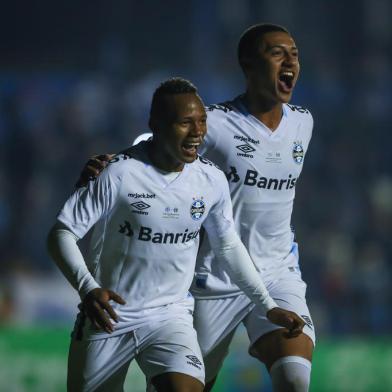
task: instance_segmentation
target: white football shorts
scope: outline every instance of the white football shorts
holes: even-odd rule
[[[193,327],[193,319],[191,314],[181,316],[177,315],[173,320],[155,321],[147,325],[117,336],[95,340],[80,340],[72,339],[70,347],[68,362],[68,374],[67,387],[69,392],[123,392],[123,387],[128,368],[132,360],[136,359],[139,366],[146,376],[147,381],[158,375],[169,372],[179,372],[195,378],[204,384],[204,366],[195,331]]]
[[[213,299],[209,298],[203,299],[196,299],[195,303],[194,322],[204,360],[206,372],[206,382],[210,381],[216,377],[228,352],[228,349],[237,327],[242,322],[246,328],[250,343],[249,349],[262,336],[281,327],[270,322],[245,294]],[[315,345],[315,333],[313,324],[305,298],[306,284],[302,279],[298,268],[286,267],[286,271],[279,274],[279,278],[271,280],[265,282],[270,294],[280,307],[295,312],[304,319],[305,325],[303,332],[310,337]]]

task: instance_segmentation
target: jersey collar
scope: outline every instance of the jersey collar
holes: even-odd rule
[[[282,117],[279,124],[277,128],[273,131],[269,128],[262,122],[250,113],[247,108],[245,102],[244,96],[243,94],[236,97],[233,102],[238,109],[244,116],[246,120],[260,131],[261,130],[264,135],[269,138],[276,139],[280,139],[286,128],[287,118],[288,117],[287,108],[285,104],[283,105],[282,110],[283,110]]]

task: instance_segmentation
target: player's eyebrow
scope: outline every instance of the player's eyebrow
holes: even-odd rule
[[[274,44],[276,45],[267,46],[266,50],[271,50],[277,48],[284,49],[297,50],[299,49],[295,46],[291,46],[282,44]]]

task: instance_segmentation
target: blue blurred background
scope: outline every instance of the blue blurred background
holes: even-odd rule
[[[44,388],[37,370],[25,365],[38,349],[33,344],[27,349],[29,338],[57,333],[40,359],[59,352],[59,390],[63,389],[68,332],[74,317],[77,297],[48,257],[45,244],[46,235],[60,207],[72,190],[81,168],[88,157],[94,154],[121,150],[146,129],[152,92],[162,80],[170,76],[183,76],[195,82],[206,104],[227,100],[244,91],[244,80],[236,59],[236,45],[241,32],[253,23],[270,22],[284,25],[291,31],[299,48],[302,71],[292,103],[310,108],[315,120],[313,137],[298,187],[293,220],[300,246],[302,273],[308,284],[308,301],[318,333],[319,344],[315,359],[313,391],[365,391],[392,390],[392,357],[390,337],[392,320],[391,274],[392,270],[392,139],[389,118],[391,108],[392,2],[387,0],[306,1],[302,0],[191,0],[149,1],[119,0],[111,4],[103,1],[62,1],[10,2],[3,4],[0,16],[0,305],[0,347],[3,351],[0,361],[9,364],[0,373],[0,391],[6,379],[8,391],[58,390],[53,386]],[[258,364],[246,356],[247,340],[240,330],[229,359],[217,390],[250,391],[270,390],[268,380]],[[365,363],[347,361],[347,354],[358,358],[389,358],[389,366],[367,376],[383,380],[385,388],[357,377]],[[233,369],[243,372],[244,376],[233,381]],[[352,372],[351,381],[347,383],[347,369]],[[337,374],[327,373],[335,366]]]

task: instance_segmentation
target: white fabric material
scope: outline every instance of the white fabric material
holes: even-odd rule
[[[264,278],[273,280],[278,274],[278,270],[283,267],[293,244],[293,234],[290,226],[296,183],[300,175],[312,133],[313,119],[308,110],[288,105],[283,105],[283,115],[279,126],[273,132],[246,110],[242,97],[238,97],[234,100],[221,105],[212,105],[208,110],[207,122],[208,130],[205,141],[200,150],[201,154],[216,163],[226,174],[229,181],[230,191],[233,204],[235,227],[258,270]],[[239,294],[239,290],[227,273],[226,268],[214,259],[214,255],[207,237],[201,246],[196,267],[197,274],[203,274],[205,284],[197,285],[198,278],[192,288],[192,292],[195,297],[205,297],[216,298]]]
[[[163,322],[153,322],[148,325],[118,336],[93,341],[79,340],[74,339],[71,341],[68,372],[68,392],[75,392],[106,391],[113,392],[121,392],[130,362],[135,359],[148,380],[160,374],[168,372],[177,372],[186,374],[197,379],[204,384],[204,366],[196,334],[193,326],[191,314],[185,312],[182,316]]]
[[[195,299],[194,324],[198,334],[199,343],[203,354],[206,370],[206,382],[210,381],[217,376],[223,361],[228,352],[231,336],[236,330],[241,321],[247,332],[250,342],[249,349],[251,353],[251,347],[260,337],[281,327],[269,321],[261,310],[253,305],[247,296],[241,294],[233,296],[214,299],[213,298]],[[265,282],[267,288],[270,295],[276,302],[279,307],[295,312],[306,321],[303,331],[315,344],[316,340],[314,328],[305,297],[306,291],[306,285],[303,281],[299,272],[287,269],[280,272],[280,279]],[[297,257],[294,253],[289,257]]]
[[[88,256],[85,263],[81,257],[72,258],[76,251],[74,242],[66,243],[68,247],[75,247],[59,263],[75,288],[82,286],[79,270],[86,271],[86,266],[97,285],[115,291],[126,301],[126,305],[112,304],[120,319],[112,336],[126,332],[157,318],[166,319],[171,311],[174,317],[178,304],[180,311],[188,302],[190,308],[194,302],[187,294],[193,278],[201,226],[203,225],[221,260],[231,270],[231,275],[254,301],[266,311],[277,306],[269,297],[264,285],[251,260],[235,234],[231,203],[227,181],[223,173],[207,160],[198,159],[194,163],[186,165],[181,173],[168,184],[163,174],[149,163],[146,152],[148,141],[142,143],[115,157],[99,177],[87,186],[74,192],[58,215],[58,220],[81,239],[93,225],[94,227]],[[99,339],[106,335],[102,332],[91,332],[87,322],[85,332],[90,331],[91,339]]]
[[[236,232],[230,232],[217,247],[216,244],[213,248],[215,254],[218,259],[223,262],[227,269],[230,277],[250,299],[266,313],[273,308],[278,307],[275,301],[271,298],[254,265],[245,247],[238,236]]]
[[[123,305],[113,303],[113,307],[119,317],[114,334],[122,333],[142,325],[155,318],[165,319],[170,311],[175,313],[177,306],[192,300],[187,294],[193,278],[201,225],[208,226],[211,237],[219,239],[234,227],[232,209],[227,181],[223,173],[210,163],[205,163],[198,160],[185,166],[180,174],[168,184],[164,175],[150,164],[147,155],[147,142],[142,142],[112,159],[99,177],[84,188],[76,190],[67,201],[58,216],[58,220],[81,239],[93,225],[94,227],[85,264],[99,286],[116,291],[127,303]]]
[[[100,287],[89,271],[84,261],[84,259],[77,244],[78,239],[72,232],[65,228],[61,224],[57,224],[51,231],[48,238],[48,248],[54,260],[64,275],[74,288],[78,291],[81,298],[83,299],[88,292],[96,288]]]
[[[311,362],[304,358],[297,356],[289,356],[278,359],[271,367],[270,372],[274,392],[308,392],[309,390],[311,369]]]

